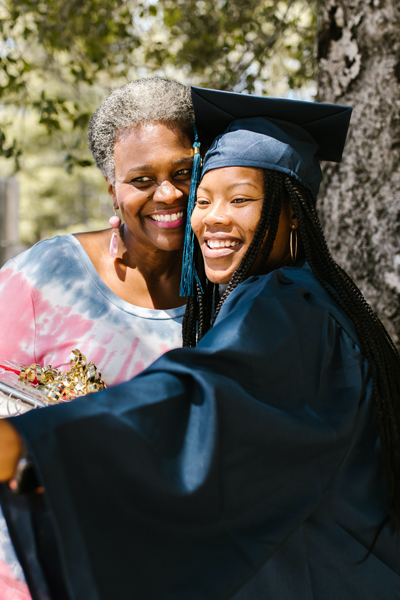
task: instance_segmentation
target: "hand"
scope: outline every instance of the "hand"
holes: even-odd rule
[[[14,427],[7,420],[1,419],[0,422],[0,481],[8,481],[14,476],[18,462],[22,455],[23,449],[22,439]]]

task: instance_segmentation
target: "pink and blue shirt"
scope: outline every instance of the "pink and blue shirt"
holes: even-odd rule
[[[130,379],[144,369],[166,351],[181,346],[181,325],[185,307],[166,310],[149,309],[135,306],[123,300],[111,291],[101,279],[84,249],[75,236],[65,235],[42,241],[6,264],[0,272],[0,358],[19,365],[48,364],[61,369],[69,369],[69,357],[72,349],[77,348],[100,369],[106,385],[114,385]]]
[[[135,306],[121,299],[109,289],[101,279],[81,244],[73,234],[42,241],[6,264],[0,272],[0,365],[3,360],[19,365],[29,365],[33,363],[52,366],[68,371],[70,351],[77,348],[98,367],[107,386],[114,385],[128,380],[139,373],[166,351],[181,346],[181,325],[185,307],[166,310],[149,309]],[[0,599],[5,600],[29,600],[30,596],[22,571],[14,552],[3,516],[0,510]]]

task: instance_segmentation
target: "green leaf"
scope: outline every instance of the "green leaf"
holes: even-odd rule
[[[91,115],[88,113],[82,113],[73,119],[73,127],[76,128],[83,128],[87,126],[89,122]]]

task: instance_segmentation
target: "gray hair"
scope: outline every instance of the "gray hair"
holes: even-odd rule
[[[102,103],[91,118],[88,131],[89,148],[96,164],[105,176],[114,184],[115,178],[114,147],[119,135],[137,125],[154,122],[177,124],[192,139],[192,126],[194,122],[194,113],[190,93],[190,88],[179,83],[156,77],[131,82],[118,89],[114,90]]]

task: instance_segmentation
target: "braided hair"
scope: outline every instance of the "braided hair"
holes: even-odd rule
[[[395,530],[399,533],[400,491],[400,356],[385,328],[356,285],[347,274],[333,259],[328,248],[315,207],[315,201],[311,193],[294,179],[280,172],[265,170],[264,174],[265,180],[265,194],[260,220],[252,241],[238,268],[234,273],[223,295],[219,298],[218,285],[210,283],[203,275],[202,289],[197,284],[195,297],[189,298],[183,322],[183,345],[193,347],[212,326],[225,300],[234,289],[251,274],[261,274],[271,252],[276,236],[285,191],[291,202],[298,222],[303,253],[318,281],[354,324],[370,368],[373,385],[373,398],[376,418],[379,430],[387,485],[388,517],[379,528],[374,543],[389,517]],[[262,256],[258,256],[264,242]],[[257,257],[259,261],[254,269]]]

